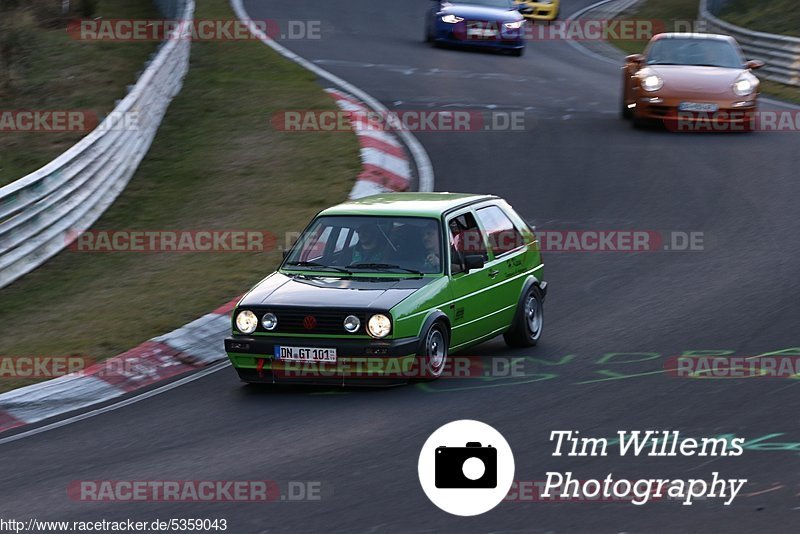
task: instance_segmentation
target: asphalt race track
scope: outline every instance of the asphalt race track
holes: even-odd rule
[[[688,351],[725,350],[748,356],[800,346],[800,264],[798,260],[798,133],[686,134],[634,129],[619,118],[620,68],[581,53],[564,42],[531,42],[524,57],[434,48],[422,43],[423,17],[430,0],[249,0],[245,5],[253,19],[321,20],[322,39],[284,42],[292,50],[370,93],[392,110],[444,109],[525,111],[526,131],[425,132],[417,135],[434,163],[436,190],[493,193],[504,197],[537,228],[567,230],[637,230],[703,232],[704,250],[629,252],[549,252],[545,257],[549,293],[543,342],[532,350],[508,350],[500,337],[469,352],[492,362],[522,357],[527,375],[491,380],[463,379],[385,389],[330,392],[297,388],[273,390],[242,386],[230,368],[121,409],[1,446],[0,508],[14,516],[61,520],[194,517],[227,518],[232,532],[300,531],[373,532],[586,532],[789,531],[797,528],[800,436],[796,379],[691,380],[664,374],[665,359]],[[750,481],[730,507],[714,499],[689,506],[667,501],[648,504],[505,502],[484,515],[458,519],[430,504],[417,479],[417,457],[426,438],[443,423],[464,418],[484,421],[502,432],[514,450],[518,480],[543,480],[547,471],[573,471],[577,478],[710,478],[712,472]],[[66,495],[71,480],[235,480],[320,481],[325,489],[320,501],[223,504],[76,502]],[[549,438],[551,430],[579,430],[583,435],[615,437],[618,430],[676,430],[693,437],[731,434],[780,447],[748,446],[739,458],[555,458]],[[564,0],[561,14],[574,13],[590,1]]]

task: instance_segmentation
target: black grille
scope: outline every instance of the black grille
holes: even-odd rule
[[[354,335],[364,335],[367,321],[373,312],[350,310],[335,310],[327,309],[323,310],[288,308],[253,309],[259,320],[258,331],[276,334],[348,334],[343,325],[345,318],[350,315],[358,317],[361,322],[361,327]],[[269,311],[276,315],[278,324],[274,330],[268,331],[263,328],[261,321],[263,315]]]

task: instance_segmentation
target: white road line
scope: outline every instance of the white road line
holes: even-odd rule
[[[16,441],[52,430],[80,421],[119,409],[166,392],[190,382],[194,381],[216,372],[231,365],[229,361],[225,361],[214,365],[176,381],[105,407],[80,414],[14,435],[0,439],[0,445]]]
[[[312,72],[318,76],[340,87],[366,104],[374,110],[388,116],[388,109],[376,99],[358,87],[316,65],[269,38],[253,24],[251,18],[245,9],[241,0],[230,0],[230,4],[239,19],[247,23],[251,32],[265,44],[284,57],[294,62]],[[418,191],[428,192],[434,190],[434,176],[432,164],[426,152],[420,143],[410,132],[398,128],[397,133],[404,141],[414,159],[418,175]]]

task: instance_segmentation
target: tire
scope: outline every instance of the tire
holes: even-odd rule
[[[511,55],[515,57],[519,57],[523,56],[525,48],[523,47],[524,48],[514,49],[511,51]]]
[[[425,381],[435,380],[441,376],[447,362],[449,343],[449,334],[448,330],[442,321],[436,320],[429,328],[421,340],[418,352],[420,368],[420,380]]]
[[[535,346],[541,338],[544,322],[544,311],[542,293],[538,286],[534,285],[528,289],[519,303],[517,312],[511,327],[503,336],[507,345],[514,348]]]
[[[430,23],[428,22],[425,27],[425,31],[424,42],[428,43],[432,43],[434,41],[433,40],[430,29]]]

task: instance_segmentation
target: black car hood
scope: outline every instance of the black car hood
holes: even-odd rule
[[[432,278],[396,278],[358,277],[352,278],[289,276],[276,272],[262,281],[246,294],[240,305],[257,307],[272,306],[356,308],[388,310],[423,286],[433,280]]]

